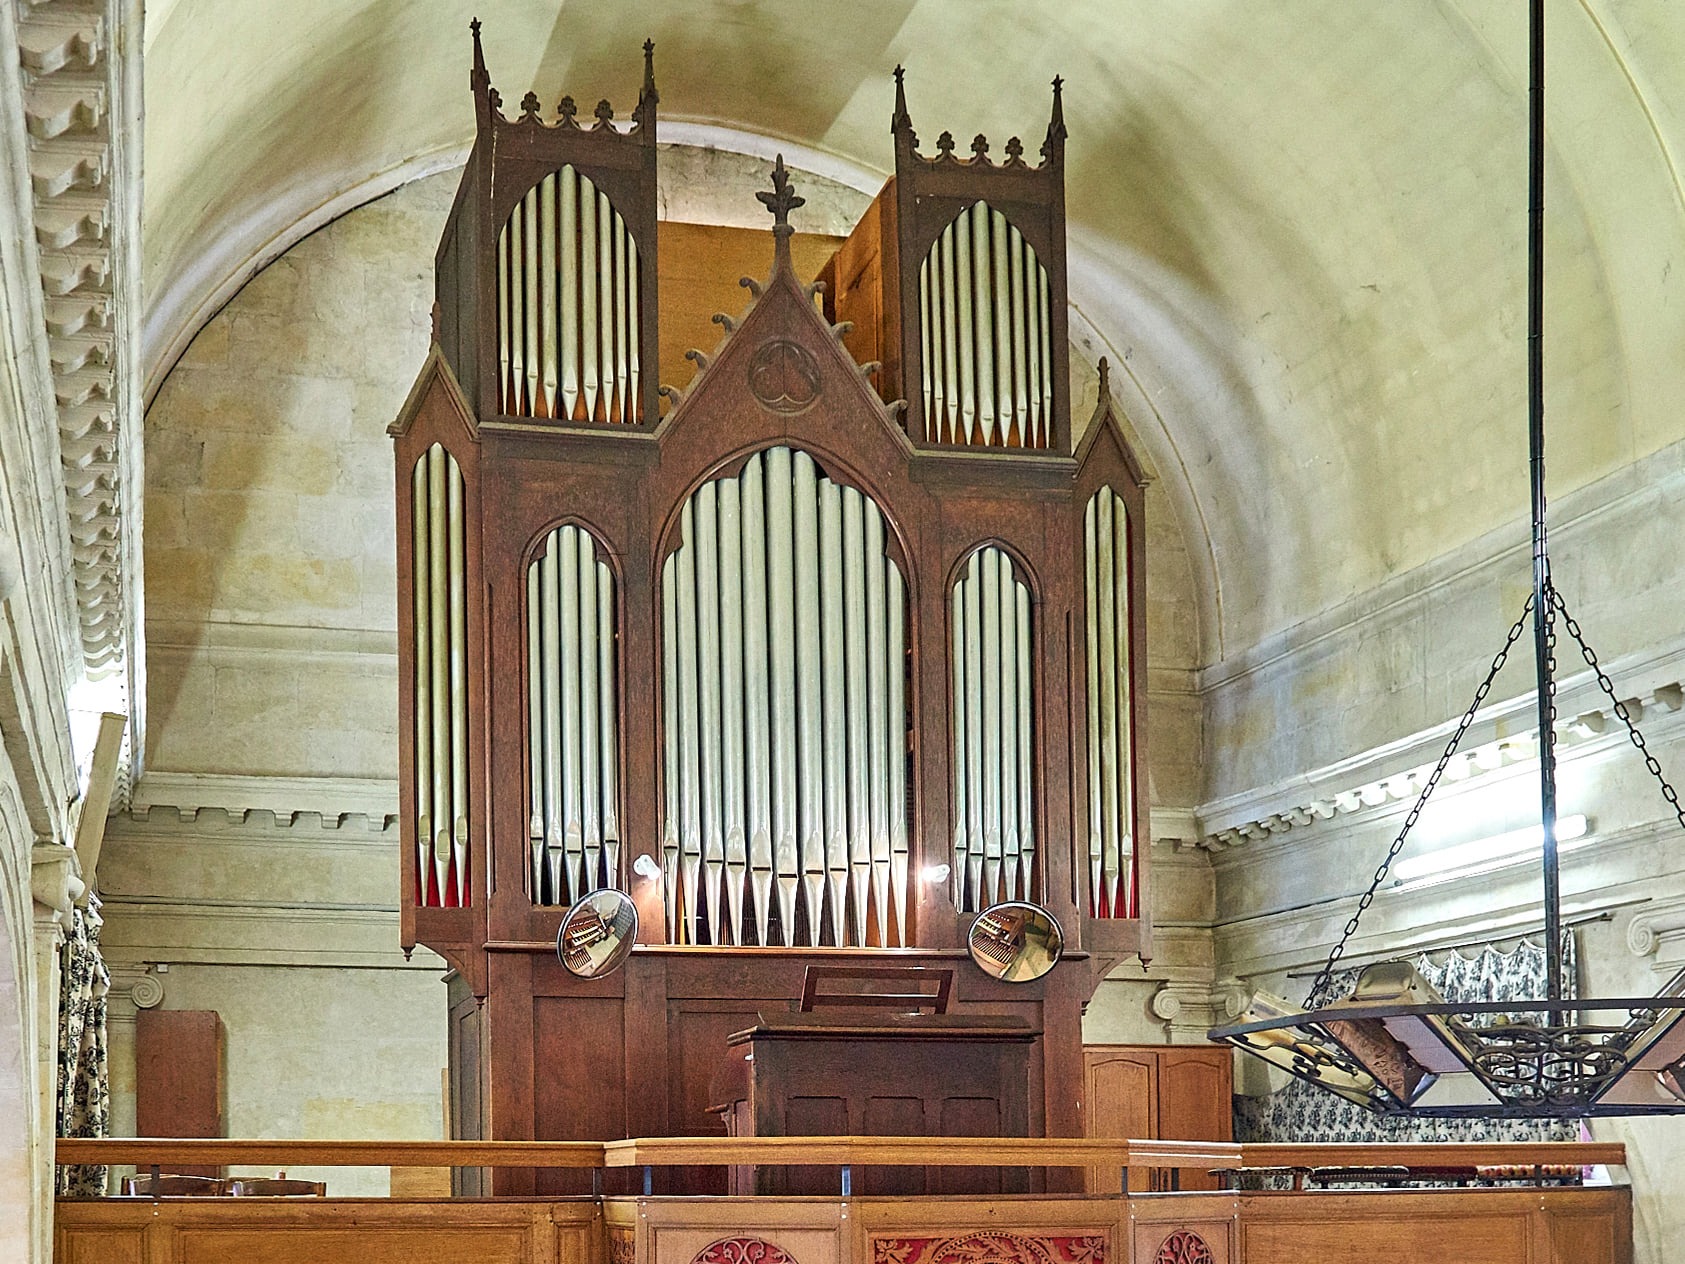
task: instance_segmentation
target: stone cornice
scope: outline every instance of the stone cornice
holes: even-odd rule
[[[1217,852],[1249,842],[1268,839],[1336,817],[1381,810],[1417,797],[1456,725],[1456,719],[1286,781],[1206,803],[1195,811],[1196,828],[1181,836],[1179,842]],[[1537,759],[1536,739],[1532,730],[1534,701],[1530,692],[1483,708],[1446,771],[1444,787],[1467,783]],[[1655,652],[1619,660],[1607,669],[1635,722],[1658,735],[1680,728],[1685,697],[1685,641],[1675,641]],[[1562,677],[1558,689],[1556,740],[1559,758],[1565,760],[1628,741],[1624,728],[1588,670]]]
[[[396,779],[222,775],[156,771],[147,773],[133,790],[129,812],[136,820],[163,819],[170,822],[199,820],[210,828],[232,824],[260,823],[279,828],[359,829],[378,834],[396,827],[398,790]]]
[[[53,387],[71,569],[85,669],[90,676],[116,676],[126,688],[132,750],[140,746],[140,521],[142,489],[137,350],[140,107],[140,5],[134,0],[31,0],[18,6],[16,33],[22,100],[17,104],[26,129],[34,240],[42,297],[42,323]]]

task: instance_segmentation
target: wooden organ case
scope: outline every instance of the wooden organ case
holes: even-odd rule
[[[729,1035],[795,1006],[807,966],[866,959],[955,970],[953,1013],[1021,1020],[1031,1028],[1027,1123],[1031,1135],[1081,1136],[1081,1011],[1105,966],[1149,946],[1143,753],[1143,479],[1106,399],[1073,451],[1066,340],[1062,122],[1058,93],[1037,166],[1014,138],[997,165],[979,136],[970,159],[919,155],[897,71],[894,177],[813,285],[793,274],[788,213],[801,204],[780,162],[761,200],[773,214],[772,270],[750,301],[683,390],[657,385],[659,305],[655,91],[651,46],[630,127],[604,101],[587,124],[567,97],[548,121],[532,93],[509,119],[486,71],[476,25],[472,79],[478,131],[437,256],[436,344],[395,424],[401,697],[402,942],[439,951],[450,974],[451,1132],[463,1138],[580,1139],[720,1133],[709,1090]],[[1063,923],[1068,951],[1051,973],[1025,985],[994,981],[966,959],[966,932],[977,913],[1003,897],[1036,900]],[[582,981],[557,963],[555,935],[570,902],[603,885],[628,891],[640,913],[639,945],[618,973]],[[572,1173],[498,1171],[463,1192],[567,1193]],[[723,1172],[658,1173],[657,1188],[723,1193]]]

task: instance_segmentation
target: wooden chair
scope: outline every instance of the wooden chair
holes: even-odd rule
[[[282,1174],[272,1178],[236,1178],[228,1181],[228,1193],[237,1197],[276,1197],[325,1196],[325,1182],[287,1178]]]
[[[122,1193],[126,1196],[168,1197],[194,1196],[199,1197],[214,1197],[226,1194],[226,1182],[220,1178],[171,1174],[161,1174],[155,1178],[148,1173],[122,1179]]]

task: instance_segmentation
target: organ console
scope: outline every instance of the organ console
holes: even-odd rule
[[[761,199],[772,214],[771,274],[744,282],[751,300],[685,385],[656,382],[661,318],[654,49],[646,43],[641,93],[627,123],[604,100],[586,124],[568,96],[549,119],[532,92],[510,118],[487,72],[475,24],[472,78],[477,133],[436,259],[435,346],[392,430],[398,482],[402,943],[432,947],[450,963],[452,1131],[459,1138],[558,1139],[718,1133],[709,1084],[728,1037],[796,1005],[807,966],[872,958],[956,970],[952,1009],[1038,1032],[1026,1060],[1024,1127],[1033,1135],[1080,1136],[1080,1010],[1105,970],[1128,953],[1150,954],[1143,733],[1143,480],[1106,393],[1080,442],[1070,423],[1060,83],[1036,164],[1013,137],[998,164],[980,135],[962,159],[945,132],[933,158],[919,152],[898,70],[892,124],[896,174],[812,284],[795,275],[789,213],[803,204],[780,160]],[[496,1193],[568,1192],[573,1173],[498,1170]],[[1016,970],[1001,945],[1030,935],[1041,958]],[[595,891],[628,897],[585,906],[557,941],[567,909]],[[705,1193],[715,1175],[676,1169],[666,1180]]]

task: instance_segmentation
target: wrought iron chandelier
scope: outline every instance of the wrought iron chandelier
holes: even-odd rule
[[[1595,1116],[1685,1113],[1685,970],[1650,998],[1565,999],[1559,881],[1555,749],[1555,653],[1558,621],[1575,643],[1683,828],[1685,810],[1552,581],[1547,550],[1543,445],[1544,0],[1530,0],[1529,97],[1528,398],[1533,584],[1525,605],[1313,985],[1303,1010],[1261,992],[1236,1022],[1211,1030],[1210,1039],[1235,1045],[1310,1083],[1380,1114],[1436,1117],[1585,1118]],[[1385,962],[1363,970],[1350,997],[1330,1001],[1335,969],[1514,646],[1531,623],[1536,673],[1547,995],[1534,1002],[1447,1003],[1407,962]]]

